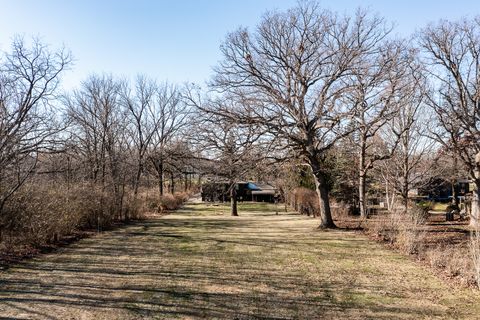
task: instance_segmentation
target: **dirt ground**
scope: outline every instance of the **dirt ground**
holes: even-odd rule
[[[445,221],[445,212],[432,212],[428,219],[425,230],[428,236],[425,237],[427,246],[444,245],[453,245],[464,244],[468,242],[470,238],[470,231],[468,227],[468,220],[461,220],[459,216],[456,214],[454,221]]]
[[[140,222],[82,240],[52,253],[39,256],[0,272],[0,319],[169,319],[173,318],[190,319],[388,319],[471,319],[480,318],[480,294],[469,289],[453,288],[421,265],[350,230],[320,231],[316,229],[318,221],[298,214],[281,212],[276,216],[274,206],[263,204],[241,204],[239,217],[228,216],[226,207],[194,203],[171,215]]]
[[[470,236],[470,230],[468,226],[468,220],[462,219],[456,214],[453,221],[445,221],[445,212],[437,211],[431,211],[422,229],[425,233],[424,242],[425,246],[430,247],[456,245],[465,245],[469,242]],[[359,217],[353,216],[344,216],[334,219],[337,225],[342,228],[360,231],[364,229],[366,225]],[[385,219],[385,214],[379,214],[372,215],[368,218],[370,222]]]

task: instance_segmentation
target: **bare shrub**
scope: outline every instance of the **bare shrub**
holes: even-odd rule
[[[136,215],[140,216],[140,219],[144,215],[152,214],[158,212],[159,200],[158,191],[147,188],[141,188],[137,195],[134,203],[136,207]]]
[[[414,207],[410,210],[408,216],[401,220],[400,226],[396,241],[397,246],[404,252],[410,254],[415,254],[420,252],[422,248],[425,235],[422,225],[424,225],[426,221],[426,217],[423,209]]]
[[[163,213],[169,211],[177,210],[189,199],[190,195],[185,192],[181,192],[173,194],[166,194],[162,196],[156,200],[150,198],[149,207],[159,213]]]
[[[173,210],[177,209],[178,205],[178,203],[173,194],[166,194],[162,196],[161,195],[159,202],[159,208],[158,206],[159,212],[169,211],[167,210]]]
[[[354,215],[354,209],[352,205],[342,201],[338,202],[332,202],[331,206],[332,214],[335,218],[346,218],[349,216]]]
[[[141,218],[142,200],[134,200],[131,194],[126,195],[122,204],[122,212],[117,212],[118,207],[113,196],[92,183],[81,183],[70,186],[35,183],[30,183],[21,188],[10,201],[6,204],[0,225],[2,226],[0,241],[4,247],[12,247],[16,245],[39,246],[56,242],[61,238],[83,229],[90,229],[101,230],[110,226],[119,217]]]
[[[87,228],[102,228],[110,225],[114,218],[111,212],[111,200],[106,197],[97,189],[90,185],[80,185],[70,188],[55,187],[38,184],[29,184],[20,190],[7,204],[5,208],[5,217],[8,222],[5,226],[9,233],[10,239],[14,237],[15,241],[35,246],[55,242],[61,237],[72,233],[76,230]]]
[[[187,202],[190,197],[190,194],[186,192],[177,192],[179,193],[175,193],[174,196],[177,202],[179,207],[183,205],[186,201]]]
[[[396,212],[388,213],[383,216],[379,216],[379,218],[374,220],[374,219],[367,220],[367,231],[375,236],[380,238],[385,241],[392,243],[395,243],[397,238],[398,232],[400,228],[401,219],[401,215]]]
[[[426,261],[434,268],[443,271],[448,278],[456,278],[465,286],[476,283],[476,278],[471,259],[469,259],[468,250],[466,247],[460,246],[437,246],[428,249],[425,253]]]
[[[70,212],[79,218],[79,228],[96,229],[102,229],[110,226],[114,220],[117,213],[115,211],[114,200],[112,196],[102,191],[101,188],[90,183],[85,183],[76,185],[68,190],[64,191],[67,195],[66,203]]]
[[[419,253],[422,247],[425,233],[421,225],[425,224],[425,216],[423,212],[420,208],[412,208],[407,216],[403,210],[396,210],[384,217],[384,219],[380,219],[369,221],[368,226],[367,224],[369,232],[389,242],[404,252],[410,254],[414,254]]]
[[[294,191],[295,204],[295,208],[300,214],[304,214],[308,216],[312,215],[315,217],[319,211],[318,197],[315,191],[305,188],[296,188]]]

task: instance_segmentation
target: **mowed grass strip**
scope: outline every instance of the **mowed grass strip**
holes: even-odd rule
[[[0,317],[47,319],[133,319],[143,318],[164,319],[178,318],[185,319],[209,318],[234,319],[323,319],[339,318],[360,319],[442,319],[461,318],[470,319],[479,317],[479,293],[470,290],[454,289],[413,261],[351,232],[316,230],[317,220],[282,211],[282,207],[269,204],[242,203],[240,207],[240,217],[230,217],[228,207],[220,205],[190,204],[174,214],[157,219],[144,221],[84,240],[51,254],[41,256],[0,273]]]

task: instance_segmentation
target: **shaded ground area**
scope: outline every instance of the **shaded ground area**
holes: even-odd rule
[[[480,299],[476,292],[452,288],[415,263],[358,235],[340,230],[324,232],[316,230],[317,220],[289,213],[276,214],[272,205],[243,204],[240,211],[241,216],[233,218],[223,214],[227,208],[200,204],[191,204],[173,215],[139,223],[81,241],[54,253],[38,257],[0,273],[0,319],[114,319],[163,318],[294,319],[344,318],[359,319],[477,318]]]
[[[445,221],[445,212],[432,212],[427,221],[427,225],[425,229],[427,233],[426,241],[428,246],[441,245],[447,245],[462,244],[468,242],[470,238],[469,221],[467,220],[461,220],[459,216],[455,215],[455,221]]]

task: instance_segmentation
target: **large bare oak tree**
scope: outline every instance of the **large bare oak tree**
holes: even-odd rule
[[[272,135],[284,141],[287,146],[313,170],[320,207],[321,228],[335,228],[330,209],[326,167],[322,166],[326,153],[339,139],[351,133],[352,107],[341,103],[341,98],[350,87],[344,80],[363,55],[377,49],[377,45],[389,31],[383,20],[377,17],[372,17],[359,10],[354,17],[341,17],[329,11],[321,9],[316,3],[301,3],[296,7],[285,12],[275,12],[266,14],[256,29],[252,33],[243,27],[228,35],[222,46],[223,59],[215,70],[216,74],[211,86],[230,98],[238,101],[235,108],[224,108],[216,111],[238,122],[266,128]]]

